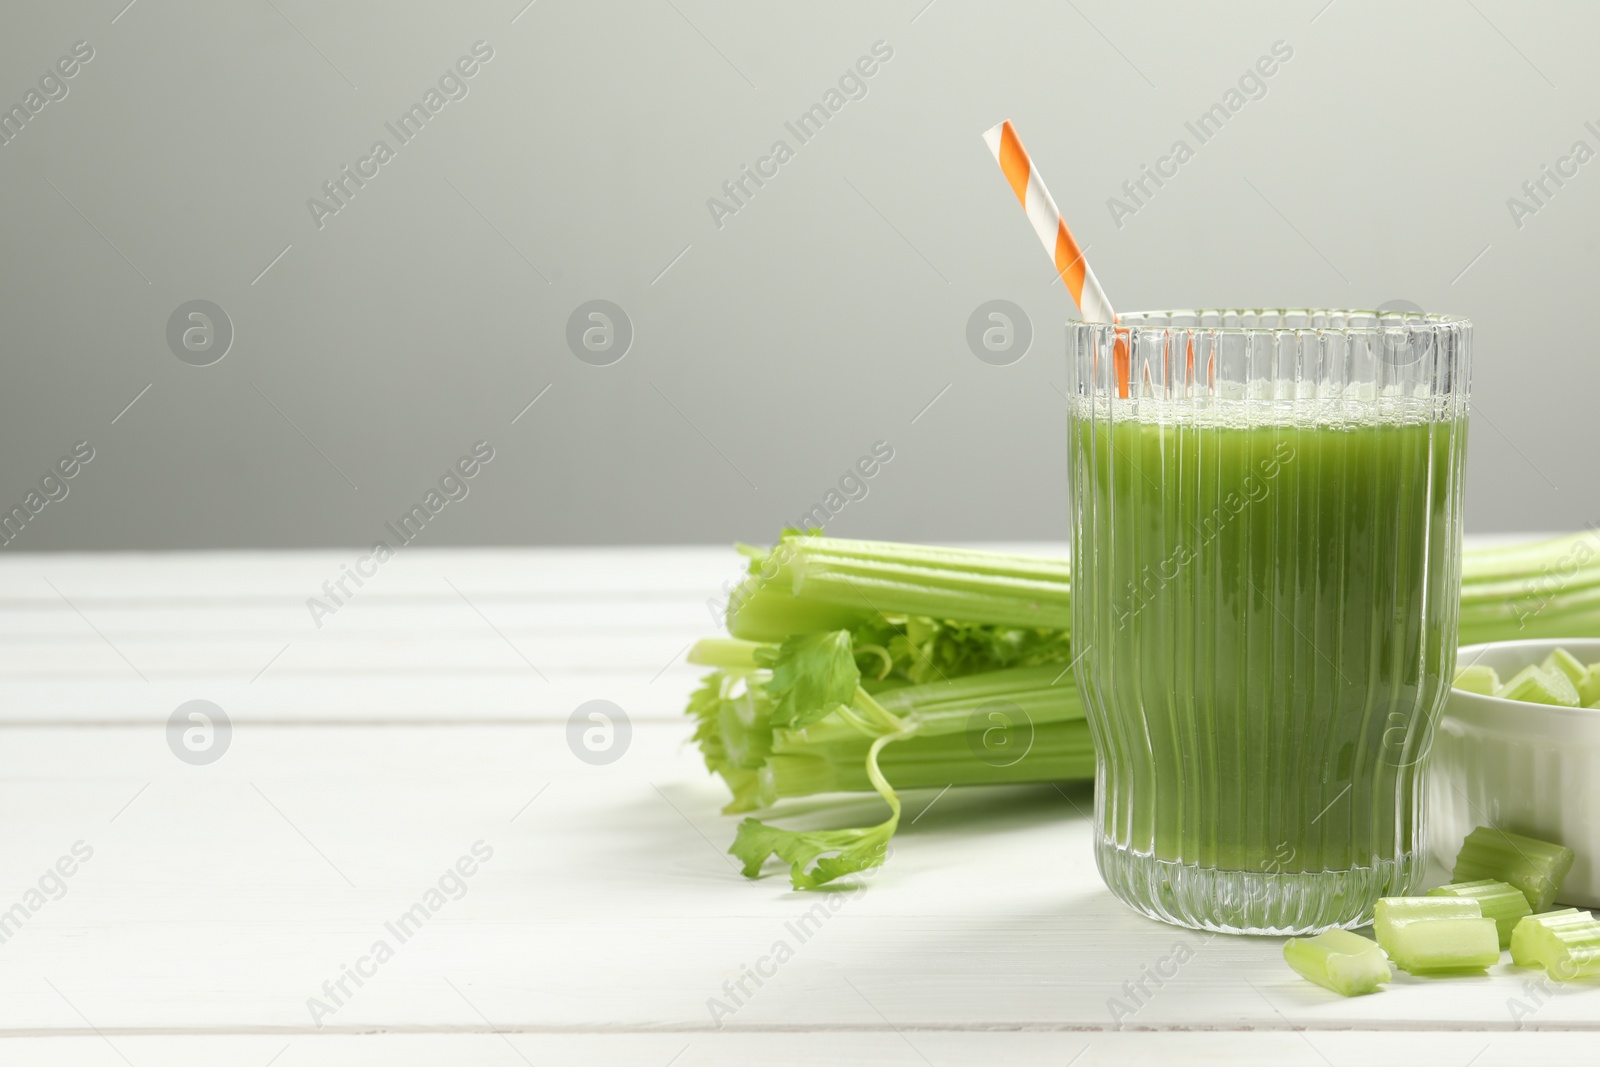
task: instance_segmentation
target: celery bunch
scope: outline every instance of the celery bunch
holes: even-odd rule
[[[726,811],[745,812],[768,807],[781,798],[830,792],[875,790],[889,805],[889,818],[876,826],[820,831],[789,831],[752,818],[742,821],[731,850],[752,878],[772,854],[788,863],[795,888],[814,888],[881,863],[901,815],[897,789],[1093,778],[1094,753],[1070,665],[1070,591],[1065,562],[997,553],[833,539],[788,530],[772,551],[743,549],[751,558],[750,575],[733,594],[727,609],[731,637],[703,640],[690,652],[690,662],[716,668],[689,700],[696,740],[709,769],[723,777],[734,796]]]

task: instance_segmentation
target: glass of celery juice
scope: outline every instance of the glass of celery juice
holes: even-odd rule
[[[1453,672],[1459,607],[1461,503],[1470,371],[1470,322],[1440,316],[1333,310],[1151,311],[1121,316],[1121,327],[1073,322],[1068,329],[1073,618],[1080,687],[1097,748],[1096,862],[1111,891],[1139,912],[1179,925],[1227,932],[1290,934],[1366,924],[1378,897],[1408,892],[1423,871],[1425,826],[1420,767]]]

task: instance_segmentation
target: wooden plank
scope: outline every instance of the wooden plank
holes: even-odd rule
[[[149,682],[100,679],[12,681],[1,687],[0,725],[40,723],[165,723],[178,705],[191,699],[211,699],[237,723],[369,723],[564,722],[578,705],[594,698],[616,702],[634,721],[683,722],[683,706],[701,671],[679,659],[652,681],[641,672],[630,677],[595,675],[581,679],[558,677],[546,684],[524,668],[466,676],[448,671],[429,674],[409,670],[370,675],[277,678],[274,668],[254,683],[242,678],[154,678]]]
[[[312,1035],[297,1033],[159,1036],[120,1034],[0,1039],[0,1052],[9,1062],[67,1067],[122,1067],[161,1064],[167,1067],[365,1067],[437,1067],[442,1064],[482,1064],[494,1067],[525,1067],[529,1064],[582,1064],[592,1067],[699,1067],[777,1062],[813,1064],[847,1063],[864,1067],[936,1067],[998,1061],[1012,1067],[1167,1067],[1171,1064],[1267,1064],[1276,1067],[1317,1067],[1358,1063],[1366,1067],[1415,1067],[1418,1063],[1462,1067],[1520,1067],[1531,1062],[1591,1062],[1594,1038],[1591,1034],[1538,1032],[1494,1034],[1399,1031],[1180,1033],[983,1032],[896,1030],[880,1029],[833,1032],[578,1034],[527,1033]]]
[[[426,673],[411,666],[380,673],[280,676],[276,664],[254,682],[241,675],[166,678],[155,674],[147,684],[125,672],[123,681],[103,675],[67,681],[44,679],[5,682],[0,688],[0,725],[39,723],[165,723],[178,705],[194,698],[216,702],[236,723],[369,723],[564,722],[578,705],[595,698],[615,702],[636,722],[682,723],[686,698],[703,669],[684,664],[681,656],[653,671],[576,676],[556,674],[545,683],[518,661],[494,672],[484,671],[465,676],[451,669]]]
[[[452,549],[417,547],[405,549],[358,586],[352,578],[344,587],[353,603],[382,599],[437,602],[455,598],[450,582],[476,599],[575,601],[685,597],[697,603],[744,576],[747,562],[728,546],[622,548]],[[307,597],[327,597],[322,585],[346,575],[363,553],[358,549],[282,552],[148,553],[0,553],[0,608],[52,607],[63,595],[80,605],[131,602],[153,605],[224,606],[241,603],[289,604],[303,610]],[[982,546],[1065,555],[1064,544]]]
[[[501,628],[475,616],[473,633],[448,635],[412,631],[380,636],[279,635],[245,641],[217,641],[204,638],[124,638],[108,640],[92,633],[87,640],[0,640],[0,681],[96,677],[109,679],[168,678],[250,678],[271,663],[273,675],[323,677],[396,674],[525,675],[531,678],[652,675],[669,665],[696,638],[710,634],[709,627],[687,627],[644,635],[593,636],[547,633],[531,636]]]
[[[84,596],[171,604],[268,600],[302,603],[364,554],[359,547],[340,550],[180,553],[0,553],[0,602],[26,604],[53,600],[50,582],[70,597]],[[438,598],[446,576],[469,593],[592,597],[614,592],[634,596],[717,587],[723,580],[736,578],[744,570],[740,558],[727,547],[451,549],[416,546],[406,548],[376,570],[356,599],[381,595]]]

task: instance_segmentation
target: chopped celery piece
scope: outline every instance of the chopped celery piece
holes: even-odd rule
[[[1550,929],[1546,936],[1554,943],[1546,961],[1546,970],[1550,976],[1563,981],[1600,976],[1600,921],[1592,921],[1566,924]]]
[[[1600,663],[1589,664],[1585,671],[1584,677],[1577,682],[1580,701],[1587,707],[1600,700]]]
[[[1519,922],[1514,932],[1511,946],[1513,962],[1522,967],[1543,967],[1552,977],[1563,980],[1600,975],[1600,925],[1589,912],[1570,908],[1526,917]]]
[[[1414,919],[1395,924],[1390,939],[1382,945],[1397,966],[1413,974],[1449,972],[1459,973],[1481,971],[1500,960],[1499,934],[1493,919],[1463,917]]]
[[[1520,890],[1506,882],[1488,879],[1449,884],[1432,889],[1428,895],[1474,899],[1479,905],[1483,916],[1496,920],[1502,950],[1509,947],[1514,929],[1522,918],[1530,914],[1530,907],[1526,898]]]
[[[1458,669],[1453,684],[1454,688],[1486,695],[1494,695],[1501,685],[1497,672],[1490,666],[1476,664]]]
[[[1457,857],[1451,881],[1456,883],[1490,879],[1507,882],[1522,891],[1533,911],[1540,912],[1548,909],[1558,893],[1561,883],[1573,865],[1575,855],[1570,848],[1481,825],[1468,834]]]
[[[1514,929],[1510,947],[1513,961],[1518,966],[1534,968],[1543,966],[1547,950],[1543,939],[1551,928],[1565,924],[1591,921],[1592,917],[1589,912],[1571,908],[1567,908],[1524,917]]]
[[[1558,647],[1549,653],[1541,665],[1547,671],[1555,671],[1563,674],[1576,686],[1585,679],[1587,668],[1565,649]]]
[[[1364,937],[1346,930],[1334,929],[1309,938],[1292,938],[1284,945],[1284,957],[1289,966],[1304,978],[1344,996],[1353,996],[1375,992],[1392,977],[1387,957],[1378,945]]]
[[[1397,928],[1407,922],[1441,919],[1472,918],[1482,917],[1481,907],[1476,899],[1454,896],[1381,897],[1376,903],[1373,930],[1379,944],[1393,955],[1391,945]]]
[[[1497,690],[1494,695],[1501,698],[1525,702],[1576,707],[1579,703],[1578,693],[1571,680],[1563,672],[1549,670],[1537,665],[1529,665],[1521,670]]]

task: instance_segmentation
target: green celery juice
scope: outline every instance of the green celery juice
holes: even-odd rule
[[[1357,898],[1404,891],[1421,871],[1420,765],[1453,671],[1459,575],[1459,468],[1464,454],[1465,422],[1369,403],[1360,419],[1330,420],[1311,402],[1283,402],[1264,421],[1260,406],[1160,407],[1115,400],[1074,410],[1070,441],[1076,524],[1073,546],[1074,645],[1090,650],[1078,673],[1099,756],[1099,860],[1108,882],[1121,896],[1155,900],[1153,915],[1194,924],[1182,897],[1191,890],[1238,914],[1198,924],[1248,929],[1259,898],[1275,894],[1350,895],[1349,926],[1371,907]]]

